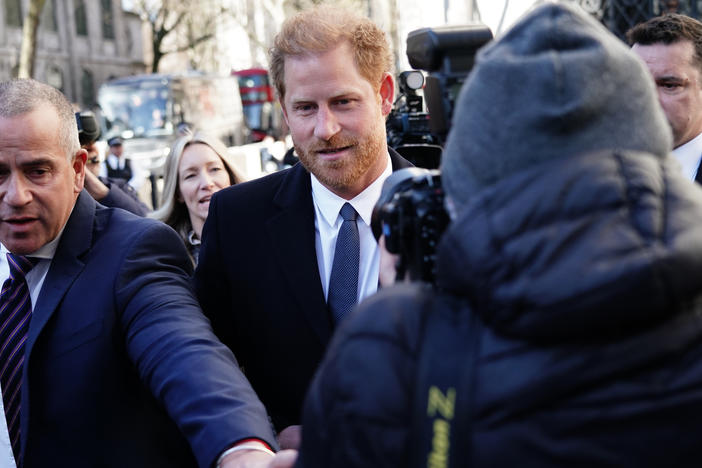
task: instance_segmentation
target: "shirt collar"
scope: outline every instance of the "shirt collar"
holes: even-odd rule
[[[195,246],[197,245],[201,245],[201,241],[197,236],[193,229],[188,234],[188,241],[191,245]]]
[[[684,144],[674,149],[672,153],[679,162],[682,167],[684,175],[693,180],[694,180],[700,163],[700,158],[702,155],[702,132],[701,134]]]
[[[388,153],[386,167],[379,177],[354,198],[350,200],[346,200],[338,196],[328,189],[318,180],[314,174],[311,174],[312,195],[314,201],[322,215],[323,220],[330,226],[334,226],[337,221],[341,207],[347,202],[351,204],[365,223],[370,226],[372,212],[375,205],[380,196],[383,184],[385,180],[392,172],[392,164]]]

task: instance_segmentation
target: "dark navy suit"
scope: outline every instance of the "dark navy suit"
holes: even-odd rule
[[[236,365],[232,352],[216,340],[189,287],[190,262],[179,237],[173,230],[158,221],[140,218],[121,210],[101,207],[83,190],[68,221],[34,308],[26,348],[21,417],[25,468],[54,466],[87,467],[210,467],[224,448],[241,439],[254,436],[275,444],[264,409]]]
[[[222,190],[213,196],[204,230],[199,262],[195,277],[197,293],[204,311],[212,321],[213,328],[222,341],[233,350],[242,368],[270,415],[277,430],[300,423],[302,406],[307,388],[331,338],[333,327],[323,292],[315,250],[315,218],[310,174],[300,163],[292,168]],[[390,149],[393,170],[412,165]]]

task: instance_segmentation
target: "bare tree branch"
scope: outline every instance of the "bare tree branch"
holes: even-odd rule
[[[182,46],[170,51],[164,53],[184,52],[190,50],[200,44],[214,38],[214,34],[206,34],[208,35],[201,36],[188,42],[188,44]]]
[[[217,25],[226,19],[235,17],[234,13],[223,7],[217,7],[215,3],[204,1],[172,0],[163,0],[159,2],[148,0],[137,0],[134,4],[135,11],[149,27],[153,52],[153,59],[150,70],[154,73],[158,72],[160,62],[163,57],[170,54],[191,51],[197,47],[214,39]]]
[[[40,15],[44,6],[45,0],[31,0],[29,6],[27,14],[24,20],[20,53],[18,78],[32,78],[34,75],[36,48],[37,33],[39,25]]]

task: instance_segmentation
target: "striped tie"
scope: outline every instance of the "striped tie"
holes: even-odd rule
[[[17,465],[21,467],[20,450],[20,418],[22,371],[24,359],[24,348],[31,315],[31,303],[25,276],[38,260],[8,253],[7,257],[10,269],[10,275],[3,285],[0,297],[0,382],[2,389],[3,402],[11,444]]]

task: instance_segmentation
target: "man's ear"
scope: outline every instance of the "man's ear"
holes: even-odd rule
[[[394,98],[394,93],[395,87],[394,80],[391,74],[386,72],[383,77],[381,81],[379,92],[380,97],[381,101],[381,107],[383,115],[386,116],[391,112],[393,104]]]
[[[72,163],[72,167],[75,172],[74,179],[74,193],[80,193],[84,186],[84,180],[86,167],[87,155],[87,151],[81,148],[80,150],[76,152],[73,158]]]

